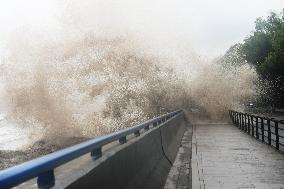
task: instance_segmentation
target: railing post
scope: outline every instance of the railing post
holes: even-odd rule
[[[260,117],[261,121],[261,125],[262,137],[262,142],[265,142],[264,137],[264,122],[263,117]]]
[[[236,112],[236,117],[237,127],[239,127],[239,116]]]
[[[244,129],[246,133],[247,131],[247,122],[246,117],[247,119],[247,114],[245,112],[244,117]]]
[[[153,122],[153,127],[156,127],[158,125],[157,122]]]
[[[258,116],[256,116],[256,135],[257,139],[259,139],[259,135],[258,126]]]
[[[268,133],[268,144],[271,145],[271,132],[270,119],[267,119]]]
[[[252,114],[251,119],[251,124],[252,128],[251,126],[252,131],[251,135],[254,137],[255,136],[254,131],[254,121],[253,120],[254,116]]]
[[[239,124],[241,131],[243,127],[242,124],[242,114],[240,112],[239,116],[240,120],[240,126]]]
[[[148,131],[149,129],[149,125],[146,125],[144,128],[145,131]]]
[[[242,120],[242,130],[244,130],[244,114],[241,114]]]
[[[122,136],[119,140],[119,143],[122,144],[126,143],[127,141],[126,136],[123,137]]]
[[[37,180],[38,189],[39,188],[44,189],[48,189],[54,186],[55,185],[55,181],[54,170],[51,170],[44,172],[38,175]]]
[[[161,119],[162,118],[158,119],[158,124],[159,126],[162,122]]]
[[[140,131],[138,130],[134,132],[135,137],[136,137],[140,136]]]
[[[250,134],[250,126],[251,126],[250,122],[251,118],[250,120],[250,115],[247,115],[247,116],[248,129],[247,130],[248,134]]]
[[[235,117],[237,128],[238,126],[238,115],[235,111]]]
[[[239,129],[241,129],[241,123],[242,125],[241,120],[241,114],[239,113],[238,115],[239,119],[238,117],[239,123]]]
[[[91,156],[93,160],[96,160],[100,158],[101,156],[102,158],[102,149],[100,146],[99,148],[93,149],[91,152]]]
[[[242,126],[242,116],[240,112],[239,114],[239,127],[241,130]]]
[[[238,126],[240,129],[240,115],[241,114],[237,113],[237,120]]]
[[[276,143],[276,149],[279,150],[279,138],[278,125],[278,121],[274,121],[275,125],[275,129]]]
[[[235,118],[236,126],[238,123],[238,116],[236,112],[235,113]]]
[[[246,118],[246,114],[244,114],[244,131],[246,132],[247,131]]]

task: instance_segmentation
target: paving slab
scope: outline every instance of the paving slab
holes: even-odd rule
[[[241,188],[277,189],[284,188],[284,155],[271,147],[253,138],[247,134],[241,131],[236,127],[229,123],[220,123],[204,122],[202,123],[196,123],[193,127],[192,156],[192,177],[193,181],[192,186],[193,188],[210,189],[220,189],[224,188],[228,189]]]

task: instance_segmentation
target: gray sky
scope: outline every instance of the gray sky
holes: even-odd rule
[[[182,46],[185,44],[198,53],[206,56],[213,57],[221,54],[232,45],[237,42],[241,42],[254,28],[254,22],[257,17],[266,16],[272,10],[279,11],[284,8],[284,0],[119,0],[96,0],[90,1],[86,0],[82,1],[76,0],[63,1],[55,0],[8,0],[0,0],[0,41],[6,38],[10,32],[18,29],[22,27],[29,27],[38,30],[50,30],[58,28],[62,20],[67,20],[63,16],[67,8],[75,19],[73,27],[77,29],[84,28],[94,29],[101,32],[122,34],[127,32],[144,38],[146,36],[151,39],[162,45],[169,44],[173,44]]]
[[[242,41],[254,28],[254,22],[256,18],[262,16],[266,17],[270,11],[274,10],[278,12],[284,8],[284,0],[214,0],[210,1],[202,0],[194,0],[190,9],[190,19],[192,35],[194,46],[204,53],[209,52],[213,55],[219,54],[224,52],[230,46],[235,43]]]

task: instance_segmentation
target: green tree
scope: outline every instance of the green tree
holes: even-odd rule
[[[272,48],[271,50],[265,59],[265,60],[260,66],[260,72],[263,77],[271,81],[273,81],[273,97],[275,104],[281,107],[284,107],[284,23],[283,21],[280,28],[272,34]]]
[[[243,44],[237,44],[229,49],[225,55],[226,58],[233,52],[237,52],[237,57],[245,59],[249,63],[255,66],[257,71],[261,76],[263,80],[267,81],[270,85],[266,87],[266,92],[265,94],[268,100],[266,101],[277,107],[284,107],[284,8],[279,14],[272,12],[270,14],[266,19],[261,18],[257,18],[255,22],[255,31],[245,39]]]
[[[263,61],[264,63],[264,61],[268,54],[271,50],[272,49],[271,38],[268,34],[263,33],[259,32],[254,32],[254,34],[246,39],[245,40],[244,44],[242,46],[242,53],[243,53],[246,60],[250,63],[256,66],[257,70]]]

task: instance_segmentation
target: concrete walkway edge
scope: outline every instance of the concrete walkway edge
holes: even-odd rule
[[[192,158],[191,162],[192,172],[192,188],[195,189],[204,189],[204,185],[203,187],[200,180],[198,164],[197,152],[197,148],[196,131],[196,126],[194,123],[193,127],[192,142]]]

